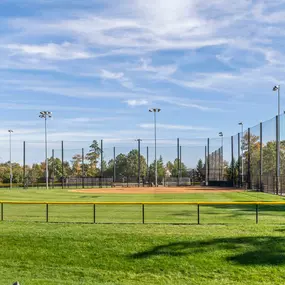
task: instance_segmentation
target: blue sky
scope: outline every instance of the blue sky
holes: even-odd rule
[[[50,0],[0,0],[0,7],[0,131],[2,144],[6,143],[8,136],[7,129],[13,129],[15,142],[43,140],[43,123],[38,117],[39,111],[46,109],[53,112],[53,120],[49,122],[49,139],[53,141],[87,141],[104,138],[111,145],[142,138],[146,141],[153,137],[152,116],[148,111],[148,107],[160,107],[162,110],[158,117],[158,135],[161,140],[161,146],[179,137],[186,141],[195,138],[217,137],[219,130],[228,136],[239,132],[238,122],[242,120],[247,128],[275,116],[277,108],[277,99],[271,88],[276,84],[284,85],[285,75],[284,62],[285,2],[281,0],[261,1],[240,0],[236,1],[217,0],[209,1],[187,0],[123,0],[119,1],[93,0],[86,1]],[[204,139],[202,143],[192,142],[199,145],[199,154],[203,149]],[[70,148],[79,148],[79,144],[74,144]]]

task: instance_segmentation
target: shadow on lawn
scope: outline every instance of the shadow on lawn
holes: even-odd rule
[[[141,259],[146,258],[150,258],[158,256],[171,256],[176,257],[206,253],[211,253],[211,255],[220,254],[219,251],[224,251],[226,260],[227,261],[242,265],[271,265],[275,266],[285,264],[285,237],[265,237],[260,236],[256,237],[225,238],[212,239],[208,241],[186,241],[167,244],[157,246],[149,250],[144,251],[131,255],[131,258]]]

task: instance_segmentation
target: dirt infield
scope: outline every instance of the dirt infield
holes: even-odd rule
[[[191,186],[189,187],[139,187],[120,187],[108,188],[86,189],[70,190],[70,192],[86,193],[109,194],[158,194],[191,193],[210,193],[233,192],[241,192],[244,190],[232,188],[228,188],[222,187],[224,188],[210,187]]]

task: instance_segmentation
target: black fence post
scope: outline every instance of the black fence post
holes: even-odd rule
[[[26,186],[26,143],[24,140],[23,145],[23,187],[25,190]]]
[[[177,186],[179,186],[179,168],[180,162],[179,163],[180,158],[179,160],[180,156],[180,149],[179,142],[179,138],[177,138]]]
[[[5,220],[4,219],[4,205],[5,204],[1,203],[1,221]]]
[[[262,179],[263,173],[263,125],[261,121],[260,126],[260,171],[259,176],[260,174],[259,183],[259,190],[262,191],[263,191]]]
[[[145,222],[145,208],[143,203],[142,205],[142,224],[146,223]]]
[[[64,143],[62,140],[61,145],[61,156],[62,172],[62,190],[64,187]]]
[[[96,224],[96,204],[93,204],[93,223]]]
[[[247,137],[248,141],[248,169],[247,173],[248,179],[247,177],[248,184],[248,188],[250,189],[252,188],[251,181],[251,144],[250,139],[251,135],[250,128],[248,128],[248,139]]]
[[[85,162],[85,157],[84,148],[82,148],[82,188],[85,188],[85,164],[84,166]]]
[[[197,222],[199,226],[200,224],[200,206],[201,205],[197,204]]]
[[[258,217],[259,211],[258,212],[259,209],[258,204],[256,204],[256,224],[258,224],[259,220],[259,215]]]
[[[46,207],[46,221],[48,224],[49,218],[49,205],[47,202]]]
[[[179,157],[179,169],[180,177],[182,177],[182,147],[180,144]]]

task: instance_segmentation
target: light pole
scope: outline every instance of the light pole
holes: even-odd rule
[[[242,184],[243,182],[243,175],[244,177],[243,168],[244,168],[243,165],[243,148],[244,148],[242,144],[241,146],[242,155],[241,158],[241,177],[242,175],[241,180]],[[241,127],[241,137],[243,141],[244,132],[243,123],[244,122],[239,122],[239,124]]]
[[[13,130],[8,130],[9,134],[9,138],[10,152],[10,189],[12,189],[12,181],[13,177],[12,168],[12,136]]]
[[[150,111],[148,112],[153,112],[154,114],[154,131],[155,147],[155,187],[157,187],[158,186],[157,181],[157,158],[156,141],[156,113],[160,112],[162,110],[158,108],[153,108],[148,110]]]
[[[220,159],[221,176],[223,179],[223,132],[219,132],[219,136],[221,137],[221,155],[219,159]]]
[[[46,175],[46,189],[48,189],[48,150],[47,133],[47,119],[52,117],[52,113],[48,111],[41,111],[39,117],[45,119],[45,159]]]
[[[277,138],[278,136],[277,143],[277,174],[277,181],[276,194],[278,194],[280,186],[279,184],[280,174],[280,85],[277,85],[273,87],[273,91],[278,91],[278,118],[277,116],[278,125],[277,134],[278,132]]]

